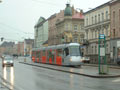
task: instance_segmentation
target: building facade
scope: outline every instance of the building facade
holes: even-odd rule
[[[111,59],[114,63],[118,57],[119,59],[120,57],[120,0],[115,0],[111,1],[110,7],[111,11]]]
[[[35,36],[34,34],[35,38],[34,43],[34,47],[41,47],[44,42],[48,40],[48,22],[45,18],[41,17],[40,18],[34,28],[35,28]]]
[[[84,14],[85,16],[84,28],[85,30],[85,38],[87,42],[86,45],[85,55],[89,57],[90,57],[91,62],[96,63],[98,63],[98,40],[99,34],[104,34],[106,37],[106,53],[107,61],[110,62],[110,9],[109,2],[106,3],[95,8],[89,11]]]
[[[17,55],[22,56],[24,56],[24,42],[18,42],[17,47]],[[14,47],[14,51],[16,48],[16,44]],[[14,54],[16,54],[15,52]]]
[[[73,10],[71,6],[70,8],[70,4],[66,4],[66,7],[64,13],[64,18],[65,19],[61,20],[58,19],[56,23],[57,33],[57,39],[58,43],[57,44],[67,43],[74,42],[79,43],[81,44],[84,38],[84,29],[83,31],[84,23],[84,18],[82,10],[80,11],[82,12],[77,12],[73,13],[74,11],[73,12],[74,8]]]
[[[34,43],[34,39],[25,39],[24,42],[24,56],[30,56],[32,52],[32,50]]]
[[[57,36],[56,23],[57,20],[60,19],[58,20],[63,20],[64,18],[64,12],[62,9],[59,13],[51,15],[48,19],[48,28],[49,26],[48,31],[49,35],[48,36],[48,43],[49,47],[51,45],[56,45],[58,43],[57,39],[56,35]]]
[[[8,42],[7,41],[3,42],[0,46],[0,54],[11,55],[13,55],[13,48],[15,44],[15,42]]]

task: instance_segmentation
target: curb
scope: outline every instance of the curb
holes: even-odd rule
[[[96,65],[92,64],[82,64],[85,66],[89,66],[98,67],[98,65],[94,64]],[[116,69],[120,69],[120,67],[116,66],[112,66],[108,65],[110,67],[108,68]]]
[[[75,72],[71,72],[66,70],[57,69],[49,67],[37,65],[23,62],[18,62],[20,63],[28,65],[36,66],[39,67],[53,70],[58,71],[69,73],[73,74],[80,75],[93,78],[113,78],[120,77],[120,75],[99,75],[101,76],[95,75],[91,75],[80,73]]]

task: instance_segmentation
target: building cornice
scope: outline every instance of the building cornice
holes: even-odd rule
[[[109,20],[105,20],[104,22],[101,22],[94,24],[86,26],[85,27],[84,29],[88,29],[96,27],[107,24],[110,24],[110,19],[107,19]]]

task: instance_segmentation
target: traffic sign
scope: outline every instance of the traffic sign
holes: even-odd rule
[[[103,34],[99,34],[99,39],[105,39],[105,35]]]

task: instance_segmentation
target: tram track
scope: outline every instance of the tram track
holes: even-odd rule
[[[89,77],[94,78],[113,78],[120,77],[120,75],[90,75],[82,73],[75,72],[61,69],[53,68],[51,67],[38,65],[30,63],[23,62],[19,62],[19,63],[29,65],[43,68],[57,71],[68,73],[78,75]]]

